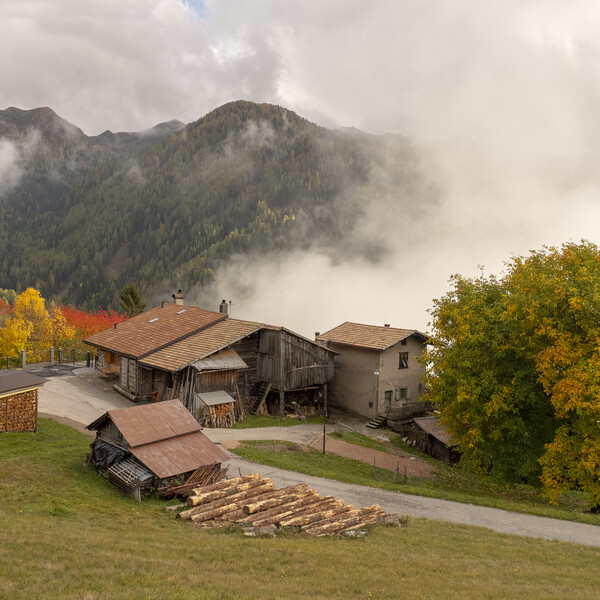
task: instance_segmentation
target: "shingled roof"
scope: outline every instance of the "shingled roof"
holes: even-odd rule
[[[426,340],[427,336],[417,330],[411,329],[403,329],[384,326],[377,326],[350,322],[346,322],[320,335],[316,339],[320,342],[330,342],[336,344],[365,348],[383,351],[404,339],[414,335]]]
[[[83,340],[89,345],[139,359],[187,337],[213,324],[226,319],[227,315],[216,312],[204,310],[194,306],[184,306],[172,304],[163,304],[120,323],[115,327],[97,333]]]
[[[167,347],[147,355],[140,363],[146,366],[173,372],[180,370],[192,362],[198,361],[219,351],[261,329],[264,326],[260,323],[228,318],[218,322],[203,330]]]

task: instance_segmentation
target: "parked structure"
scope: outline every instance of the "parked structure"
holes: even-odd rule
[[[422,391],[421,380],[424,374],[424,368],[418,361],[425,349],[427,338],[423,333],[413,330],[346,322],[316,337],[316,340],[337,353],[335,375],[330,387],[332,404],[342,407],[369,418],[380,416],[397,419],[404,419],[424,412],[425,406],[419,401]]]
[[[201,468],[210,467],[216,471],[220,469],[221,464],[230,458],[202,433],[200,425],[177,399],[160,403],[148,404],[109,411],[88,425],[87,429],[97,432],[96,438],[91,445],[93,462],[99,470],[108,472],[109,480],[123,491],[139,499],[145,493],[151,489],[171,485],[176,481],[183,482],[195,471]]]
[[[98,349],[96,365],[101,375],[108,376],[112,371],[119,380],[116,389],[134,401],[160,401],[179,398],[189,411],[199,419],[205,411],[198,397],[201,393],[222,391],[247,408],[262,412],[284,414],[287,407],[302,407],[305,412],[327,409],[327,384],[333,378],[335,352],[282,327],[274,327],[260,323],[229,318],[227,312],[211,312],[194,307],[163,303],[159,306],[119,324],[117,328],[106,330],[84,340]]]
[[[37,428],[38,400],[38,390],[49,380],[21,371],[13,371],[0,374],[0,432],[35,432]]]

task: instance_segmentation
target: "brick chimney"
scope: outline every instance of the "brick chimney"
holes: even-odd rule
[[[225,299],[223,299],[219,307],[219,312],[222,314],[228,314],[228,305]]]

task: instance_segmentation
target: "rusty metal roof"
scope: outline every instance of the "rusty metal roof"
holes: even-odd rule
[[[114,423],[129,445],[129,452],[160,478],[182,474],[202,466],[220,463],[230,459],[228,455],[220,449],[202,433],[200,425],[178,399],[174,400],[111,410],[89,425],[87,429],[98,430],[109,419]]]
[[[16,392],[21,390],[39,387],[48,381],[48,379],[41,378],[35,375],[22,371],[15,371],[0,374],[0,394],[5,394],[9,392]]]
[[[184,368],[191,363],[207,357],[223,349],[262,328],[261,323],[228,318],[213,324],[209,327],[182,340],[150,354],[139,361],[143,365],[168,371],[174,372]]]
[[[229,460],[229,456],[204,435],[200,430],[183,436],[164,440],[130,449],[131,453],[141,462],[161,479],[189,472],[203,466],[221,463]]]
[[[414,335],[426,340],[427,336],[417,330],[411,329],[404,329],[355,323],[350,322],[346,322],[320,335],[316,339],[320,342],[329,342],[337,344],[352,346],[383,351],[404,339]]]
[[[228,348],[220,351],[205,358],[199,360],[192,363],[192,366],[199,371],[216,370],[232,370],[247,369],[248,365],[243,360],[234,350]]]
[[[438,417],[431,416],[427,417],[414,418],[414,421],[423,431],[437,439],[447,446],[450,447],[454,446],[449,433],[445,426],[440,424]]]
[[[140,358],[185,338],[219,321],[227,319],[226,315],[220,313],[204,310],[194,306],[185,306],[165,303],[120,323],[116,326],[88,337],[84,340],[87,344],[124,355]]]
[[[178,399],[167,401],[110,410],[106,414],[117,427],[131,448],[187,434],[192,432],[201,430],[201,426]]]

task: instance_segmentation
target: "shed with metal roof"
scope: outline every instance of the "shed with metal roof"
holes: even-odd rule
[[[86,427],[97,432],[96,438],[91,445],[93,462],[99,470],[104,471],[125,460],[132,460],[151,472],[154,478],[152,482],[156,487],[170,484],[175,480],[183,480],[200,467],[211,466],[218,470],[221,463],[230,459],[225,453],[202,433],[200,425],[178,399],[160,403],[146,404],[108,411]],[[120,471],[123,478],[132,470],[125,467],[128,463]],[[143,480],[147,488],[150,484],[147,478]]]

